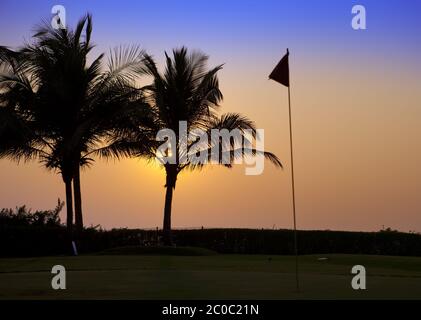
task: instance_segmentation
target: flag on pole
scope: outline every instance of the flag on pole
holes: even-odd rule
[[[271,79],[287,87],[289,87],[289,61],[288,56],[289,58],[289,52],[287,48],[287,52],[273,70],[269,76],[269,79]]]
[[[290,142],[291,175],[292,201],[293,214],[294,236],[294,243],[296,284],[297,291],[299,291],[299,281],[298,258],[298,249],[297,234],[296,211],[295,186],[294,169],[293,146],[292,114],[291,109],[290,79],[289,78],[289,49],[273,70],[269,76],[269,78],[287,87],[288,87],[288,99]]]

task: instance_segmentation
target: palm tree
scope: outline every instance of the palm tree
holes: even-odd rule
[[[80,168],[93,162],[91,155],[98,149],[103,148],[108,134],[130,113],[134,101],[139,101],[141,93],[135,86],[135,81],[141,69],[143,53],[138,47],[118,48],[111,52],[107,67],[103,70],[103,53],[88,64],[88,55],[93,47],[91,43],[92,19],[88,14],[79,21],[75,30],[63,29],[55,30],[48,25],[42,26],[34,36],[34,43],[16,51],[0,46],[0,124],[0,157],[8,157],[14,160],[30,160],[36,158],[42,162],[46,167],[60,172],[65,183],[67,215],[67,227],[71,232],[73,221],[73,205],[72,182],[73,186],[75,210],[75,220],[78,231],[83,228],[82,203],[80,181]]]
[[[256,127],[252,121],[238,114],[231,113],[218,116],[219,104],[223,97],[219,87],[217,73],[223,66],[207,69],[207,56],[199,52],[188,53],[185,47],[173,51],[172,59],[165,52],[166,60],[166,68],[164,74],[160,73],[155,62],[151,56],[145,55],[144,64],[145,62],[144,72],[153,78],[153,83],[143,88],[147,100],[142,100],[140,105],[144,107],[145,101],[149,104],[150,110],[149,115],[152,119],[145,125],[144,118],[138,121],[134,120],[132,131],[124,131],[116,135],[108,148],[101,150],[103,156],[119,155],[122,151],[133,156],[145,157],[152,160],[156,157],[160,142],[156,142],[156,136],[160,129],[171,129],[176,135],[176,144],[170,151],[166,150],[166,156],[171,152],[176,154],[176,163],[162,163],[166,173],[166,189],[163,224],[164,244],[171,245],[171,217],[172,201],[178,175],[182,171],[188,169],[200,169],[204,164],[184,159],[180,161],[183,156],[179,138],[180,121],[187,121],[187,132],[194,132],[197,128],[209,134],[213,129],[239,130],[245,139],[247,130],[252,131],[252,136],[256,139]],[[262,154],[277,166],[282,166],[275,154],[254,149],[247,150],[242,148],[239,153],[232,140],[227,145],[229,152],[229,163],[222,163],[222,156],[219,162],[227,167],[231,166],[236,157],[243,156],[248,151]],[[202,148],[207,149],[209,159],[213,159],[216,145],[222,141],[211,139]],[[197,141],[187,141],[187,154],[197,153]]]

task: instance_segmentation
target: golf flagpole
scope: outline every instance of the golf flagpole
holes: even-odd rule
[[[291,105],[290,90],[290,86],[288,86],[288,92],[289,114],[289,120],[290,142],[290,149],[291,171],[291,176],[292,198],[293,214],[294,236],[294,246],[295,262],[296,284],[296,288],[299,292],[299,283],[298,260],[298,251],[297,234],[296,211],[295,188],[294,164],[293,151],[293,142],[292,119]]]
[[[297,228],[296,217],[296,211],[295,188],[294,163],[293,152],[293,141],[292,118],[291,101],[290,84],[289,61],[289,49],[277,65],[269,76],[269,78],[287,87],[288,87],[288,100],[289,122],[290,162],[291,160],[291,177],[292,199],[293,218],[294,236],[294,245],[295,265],[296,287],[297,291],[299,291],[299,281],[298,258]]]

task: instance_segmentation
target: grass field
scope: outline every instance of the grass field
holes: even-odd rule
[[[319,255],[300,256],[300,270],[301,292],[295,292],[294,257],[286,256],[242,255],[176,256],[162,255],[94,255],[90,256],[0,259],[0,299],[170,299],[354,299],[389,299],[394,298],[421,299],[421,258],[351,255],[323,255],[329,260],[319,261]],[[67,272],[67,290],[51,290],[51,267],[57,264],[65,265]],[[365,266],[367,271],[367,290],[354,291],[351,287],[351,267],[357,264]]]

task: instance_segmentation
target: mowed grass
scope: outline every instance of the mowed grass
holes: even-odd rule
[[[73,257],[66,256],[56,257],[0,259],[0,299],[327,299],[421,299],[421,258],[354,255],[311,255],[299,257],[301,291],[295,291],[294,256],[238,255],[183,256],[153,255],[93,255]],[[367,271],[367,290],[353,290],[351,286],[351,267],[358,264],[365,266]],[[67,290],[52,290],[51,285],[51,267],[58,264],[65,266],[67,273]],[[326,261],[319,261],[318,257],[328,257]]]

